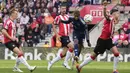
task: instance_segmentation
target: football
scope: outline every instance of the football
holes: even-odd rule
[[[84,17],[84,21],[87,22],[91,22],[93,19],[92,15],[88,14],[87,13]]]

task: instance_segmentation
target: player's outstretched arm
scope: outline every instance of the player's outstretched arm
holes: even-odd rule
[[[103,9],[104,17],[108,20],[110,20],[109,15],[107,13],[107,6],[108,2],[106,1],[104,1],[103,4],[104,8]]]
[[[68,24],[72,22],[72,18],[68,18],[70,19],[68,20],[63,21],[65,20],[61,20],[62,23]]]

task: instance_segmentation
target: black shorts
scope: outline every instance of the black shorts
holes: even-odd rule
[[[62,47],[68,47],[68,44],[71,42],[69,36],[62,36],[61,39]]]
[[[60,39],[61,39],[62,47],[68,47],[68,44],[71,42],[69,36],[61,36]],[[55,43],[56,41],[56,36],[53,37],[54,41]]]
[[[78,44],[79,44],[83,45],[83,41],[85,38],[85,34],[83,33],[79,33],[73,32],[73,40],[76,40],[74,39],[78,40]]]
[[[5,45],[9,50],[13,51],[14,48],[17,47],[19,48],[20,47],[20,43],[19,43],[15,41],[12,41],[5,43]]]
[[[111,48],[115,46],[112,42],[112,39],[110,39],[104,40],[100,38],[97,40],[97,44],[94,50],[94,52],[98,55],[99,54],[103,54],[106,50],[110,50]]]

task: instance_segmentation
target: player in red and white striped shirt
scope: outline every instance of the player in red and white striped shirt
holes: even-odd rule
[[[65,20],[64,21],[69,19],[69,17],[66,13],[66,6],[61,6],[61,14],[55,18],[54,24],[57,24],[59,27],[59,32],[56,31],[55,25],[53,25],[54,32],[56,35],[57,36],[54,38],[56,41],[56,38],[62,43],[62,47],[64,48],[62,52],[59,54],[61,55],[59,55],[51,61],[48,63],[48,70],[50,70],[51,66],[56,62],[58,61],[65,56],[66,53],[66,55],[65,60],[63,64],[63,66],[64,66],[68,69],[70,69],[70,66],[68,64],[68,59],[71,57],[73,50],[74,47],[70,40],[69,36],[70,30],[70,24],[66,24],[61,22],[61,20]],[[69,47],[69,51],[68,49]]]
[[[114,55],[114,61],[113,59],[114,63],[113,68],[113,73],[120,73],[117,71],[117,67],[119,59],[119,54],[120,54],[116,46],[113,44],[112,39],[114,29],[116,24],[118,24],[119,20],[119,11],[116,9],[112,9],[110,13],[111,14],[111,18],[107,13],[106,15],[107,9],[106,11],[107,1],[104,1],[104,15],[105,19],[104,24],[101,35],[100,36],[97,41],[96,47],[95,48],[92,54],[90,54],[92,55],[88,57],[78,66],[79,65],[76,66],[78,73],[80,73],[82,67],[86,65],[92,61],[96,59],[96,58],[99,54],[103,54],[106,50],[111,50],[111,51]]]
[[[4,36],[4,43],[7,48],[17,54],[18,56],[16,60],[16,64],[13,71],[24,72],[22,71],[18,68],[18,67],[20,63],[23,63],[31,72],[35,70],[36,66],[30,66],[27,62],[23,56],[23,53],[20,49],[20,44],[18,43],[18,39],[15,37],[16,33],[16,25],[14,24],[14,20],[17,18],[18,14],[18,10],[14,8],[10,10],[10,18],[7,20],[6,21],[3,26],[2,32]]]

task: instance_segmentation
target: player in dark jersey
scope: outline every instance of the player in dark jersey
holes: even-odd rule
[[[98,39],[97,42],[97,44],[92,55],[91,53],[91,56],[87,57],[81,64],[76,66],[77,70],[78,73],[80,73],[82,67],[94,60],[99,54],[103,54],[106,50],[111,50],[114,55],[114,62],[113,73],[118,73],[117,68],[118,61],[119,59],[118,60],[119,54],[119,52],[116,46],[114,46],[114,44],[112,42],[112,37],[114,29],[115,24],[118,24],[119,20],[119,13],[117,9],[112,9],[110,13],[111,15],[110,17],[107,13],[106,15],[107,10],[106,12],[107,1],[104,1],[104,16],[106,19],[104,22],[104,24],[101,35]]]
[[[74,17],[69,17],[69,19],[70,20],[66,21],[61,20],[61,22],[68,24],[68,23],[72,23],[73,25],[73,31],[74,29],[73,34],[74,47],[74,51],[75,55],[74,60],[76,60],[78,63],[78,58],[80,54],[81,50],[83,47],[83,41],[85,38],[86,35],[86,40],[88,44],[88,46],[91,46],[89,39],[88,31],[88,27],[84,20],[83,20],[81,16],[80,18],[80,13],[77,9],[74,13]]]
[[[21,71],[18,67],[20,63],[23,63],[31,72],[35,70],[36,66],[30,66],[27,62],[23,56],[23,53],[20,49],[20,45],[17,38],[15,37],[16,33],[16,25],[14,24],[14,20],[17,19],[18,14],[18,10],[14,8],[10,9],[10,18],[6,20],[6,21],[3,26],[3,29],[1,30],[4,36],[4,43],[7,48],[17,54],[16,63],[16,64],[13,71],[22,72],[24,71]]]

